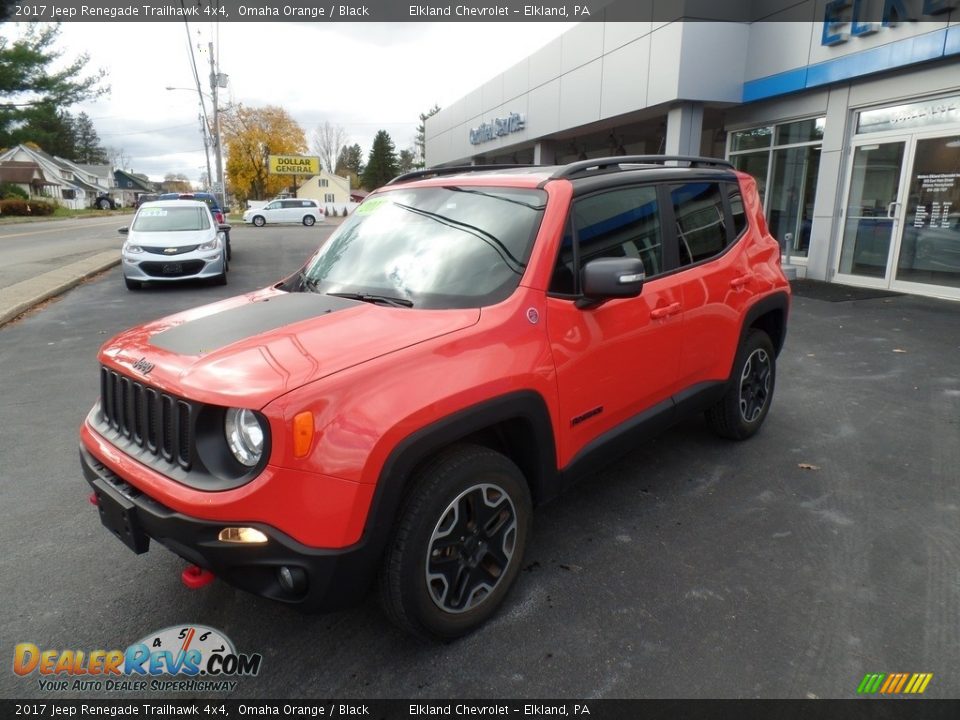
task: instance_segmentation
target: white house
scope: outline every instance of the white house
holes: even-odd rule
[[[40,149],[21,144],[0,153],[0,162],[9,161],[31,163],[39,167],[45,180],[44,184],[32,183],[29,191],[32,195],[50,198],[71,209],[90,208],[97,196],[110,193],[110,186],[107,177],[84,168],[67,160],[50,155]]]
[[[351,199],[349,179],[322,170],[321,173],[304,180],[302,185],[297,189],[296,196],[300,198],[317,200],[320,206],[330,215],[333,210],[339,215],[343,213],[344,209],[350,211],[357,205]]]

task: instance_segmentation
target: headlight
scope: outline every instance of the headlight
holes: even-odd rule
[[[124,247],[124,252],[132,254],[141,253],[143,252],[143,248],[137,245],[129,244]]]
[[[213,250],[217,249],[219,245],[220,233],[211,240],[200,245],[198,249],[202,251]]]
[[[259,462],[262,454],[264,441],[264,430],[255,414],[251,410],[231,408],[226,411],[224,423],[225,434],[229,448],[237,461],[248,467],[253,467]]]

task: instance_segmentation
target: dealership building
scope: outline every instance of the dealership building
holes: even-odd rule
[[[671,154],[722,157],[758,179],[769,227],[784,249],[785,261],[803,277],[903,292],[960,299],[960,8],[952,10],[950,0],[925,0],[921,18],[909,22],[892,15],[873,23],[849,17],[850,4],[809,1],[784,16],[761,22],[586,22],[578,25],[426,121],[427,166],[500,163],[558,164],[613,155]],[[783,21],[798,16],[815,19]]]

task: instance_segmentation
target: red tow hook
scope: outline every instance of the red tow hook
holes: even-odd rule
[[[190,565],[181,573],[181,582],[188,588],[194,590],[202,588],[209,584],[215,580],[215,575],[210,571],[195,565]]]
[[[97,497],[95,492],[91,493],[88,499],[91,505],[98,506],[99,504]]]

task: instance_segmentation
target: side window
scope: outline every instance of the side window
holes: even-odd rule
[[[596,258],[609,257],[634,257],[642,260],[647,278],[662,273],[663,263],[662,236],[656,186],[637,186],[603,192],[574,201],[570,222],[576,227],[578,264],[574,262],[573,233],[569,223],[564,235],[549,291],[561,294],[575,294],[578,290],[579,267]]]
[[[727,233],[725,225],[723,200],[719,184],[714,182],[693,182],[670,187],[679,246],[679,262],[681,266],[692,264],[719,254],[727,246]]]
[[[280,208],[281,207],[281,203],[279,201],[275,201],[268,204],[265,209],[270,210],[275,210]]]
[[[747,229],[747,219],[742,197],[738,186],[731,183],[728,186],[728,197],[733,223],[734,233],[734,237],[737,238]]]

